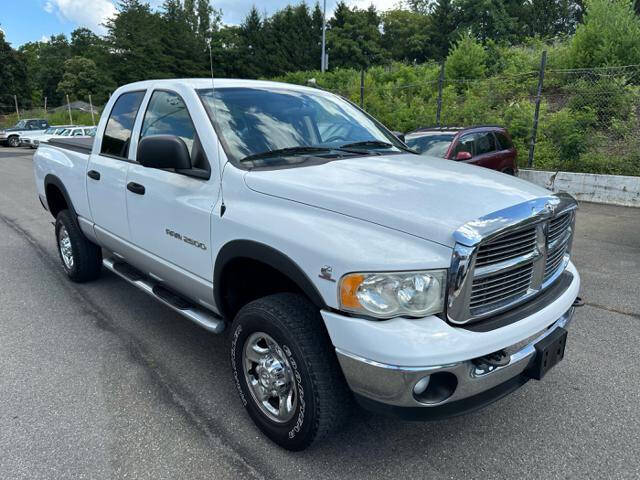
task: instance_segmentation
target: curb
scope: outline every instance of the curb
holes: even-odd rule
[[[577,200],[605,204],[633,207],[640,207],[640,177],[584,173],[540,171],[536,170],[519,169],[518,177],[555,192],[566,192],[574,196]]]

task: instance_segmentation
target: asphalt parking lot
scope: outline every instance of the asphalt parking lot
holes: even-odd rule
[[[502,401],[471,415],[433,423],[402,422],[356,411],[341,433],[305,452],[289,453],[269,443],[254,426],[242,408],[231,379],[225,335],[217,336],[196,327],[107,271],[97,283],[78,285],[67,281],[59,265],[50,215],[42,209],[36,196],[32,170],[32,150],[0,148],[0,479],[227,478],[303,479],[376,478],[640,478],[640,367],[637,353],[640,340],[640,209],[581,204],[573,257],[582,277],[585,306],[578,310],[569,334],[566,358],[540,382],[531,382]]]

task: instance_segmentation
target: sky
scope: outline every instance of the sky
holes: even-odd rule
[[[105,34],[105,29],[101,24],[116,11],[117,0],[0,0],[0,29],[4,31],[6,40],[15,48],[29,41],[45,40],[52,35],[62,33],[69,35],[75,28],[86,27],[98,34]],[[288,4],[297,4],[300,0],[212,0],[212,6],[223,11],[223,22],[227,24],[239,24],[251,7],[255,5],[261,13],[271,14]],[[346,0],[349,5],[365,8],[372,4],[381,10],[386,10],[395,6],[401,0]],[[327,0],[327,13],[330,14],[338,0]],[[163,0],[148,0],[152,7],[157,8],[161,5]],[[307,4],[313,6],[316,0],[307,0]]]

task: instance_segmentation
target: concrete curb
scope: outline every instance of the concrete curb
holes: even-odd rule
[[[555,192],[563,191],[572,195],[578,200],[597,203],[636,207],[640,207],[640,177],[582,173],[540,171],[524,169],[519,169],[519,178],[526,180]]]

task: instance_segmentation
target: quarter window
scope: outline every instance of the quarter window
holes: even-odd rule
[[[496,137],[498,144],[498,148],[501,150],[507,150],[512,148],[512,143],[509,139],[504,133],[496,131],[494,133]]]
[[[112,110],[103,136],[101,148],[101,154],[127,158],[131,136],[137,113],[145,93],[143,90],[138,92],[130,92],[122,94],[116,101]]]
[[[141,138],[153,135],[172,135],[180,137],[186,144],[190,154],[192,154],[196,133],[184,101],[176,93],[165,91],[155,91],[150,99],[144,119],[141,132]]]

